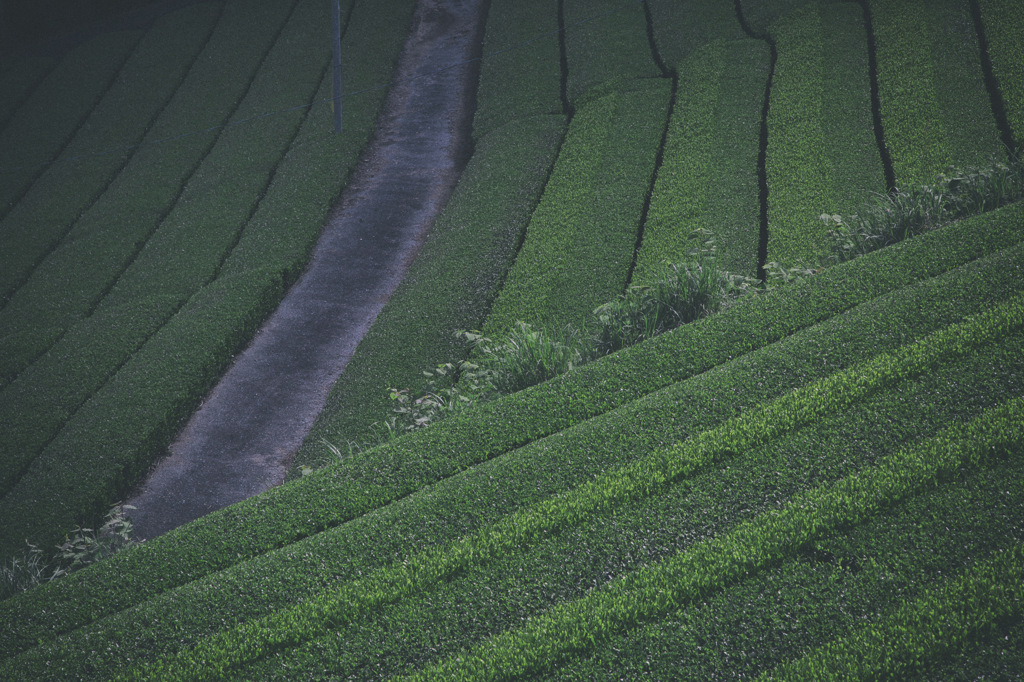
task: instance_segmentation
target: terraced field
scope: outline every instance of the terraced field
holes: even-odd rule
[[[1015,3],[788,0],[606,2],[491,0],[483,49],[472,159],[409,274],[361,344],[296,460],[292,481],[0,603],[0,678],[7,679],[816,679],[1020,679],[1024,658],[1024,202],[1011,203],[834,266],[820,213],[853,212],[875,192],[929,182],[949,166],[1007,161],[1004,140],[1019,140],[1020,42],[1005,27],[1018,20]],[[0,111],[4,206],[0,228],[7,291],[0,314],[2,348],[0,549],[13,555],[29,536],[46,543],[106,510],[162,450],[178,424],[299,274],[324,217],[371,130],[381,96],[367,93],[346,103],[346,136],[331,135],[324,2],[197,4],[163,18],[144,33],[99,38],[65,59],[96,63],[66,119],[54,119],[42,142],[18,133],[74,76],[75,63],[29,64],[20,80],[4,74],[18,100]],[[410,433],[360,448],[390,412],[387,387],[423,388],[422,369],[469,356],[453,332],[476,327],[498,338],[520,319],[539,326],[585,325],[593,307],[652,277],[664,260],[681,261],[710,231],[723,267],[754,276],[771,260],[823,266],[813,277],[743,296],[720,312]],[[409,23],[410,0],[350,1],[342,40],[355,90],[386,82]],[[41,167],[35,161],[197,131],[187,138]],[[145,101],[128,116],[111,116],[125,99]],[[175,61],[147,57],[173,45]],[[293,104],[304,109],[250,121]],[[341,462],[322,441],[342,445]],[[232,58],[231,76],[214,65]],[[62,200],[42,201],[58,185]]]

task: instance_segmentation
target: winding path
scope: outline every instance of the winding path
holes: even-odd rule
[[[390,90],[375,135],[330,217],[306,271],[170,446],[170,455],[161,460],[127,503],[136,507],[131,513],[137,539],[150,539],[197,518],[261,492],[283,481],[287,468],[356,347],[400,281],[452,191],[471,150],[470,134],[477,76],[476,63],[463,63],[478,55],[482,39],[486,0],[420,0],[394,76],[402,82]],[[460,65],[439,71],[441,66]]]

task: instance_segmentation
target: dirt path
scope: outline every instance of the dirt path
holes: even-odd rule
[[[162,459],[129,501],[137,538],[148,539],[281,483],[290,462],[324,405],[330,388],[340,375],[353,351],[397,286],[451,192],[468,157],[477,70],[476,63],[434,72],[440,67],[477,57],[482,38],[486,0],[421,0],[395,73],[398,80],[429,73],[391,88],[374,137],[325,228],[305,275],[296,283],[244,353],[240,355],[170,447],[170,456]]]

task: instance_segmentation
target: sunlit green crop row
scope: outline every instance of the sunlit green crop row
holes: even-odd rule
[[[891,384],[967,354],[997,337],[1024,328],[1024,297],[1019,296],[1008,303],[981,314],[962,324],[953,325],[909,346],[805,387],[687,440],[673,448],[653,454],[559,496],[507,516],[494,525],[449,546],[441,546],[316,597],[296,607],[219,635],[165,662],[159,662],[137,672],[140,680],[156,674],[167,679],[215,679],[230,669],[267,656],[280,649],[294,647],[370,610],[404,597],[473,564],[499,559],[504,552],[536,543],[546,533],[575,525],[587,518],[629,500],[656,494],[669,484],[689,477],[718,458],[747,450],[835,412]],[[918,485],[921,477],[906,473],[902,476]],[[999,425],[1005,430],[1012,421],[1000,415]],[[531,647],[546,646],[541,641],[531,639]],[[497,667],[503,669],[512,661],[502,660]],[[807,529],[818,533],[816,522]]]
[[[812,492],[793,501],[775,513],[764,514],[723,537],[703,542],[669,560],[630,574],[586,598],[560,605],[514,630],[502,634],[464,654],[427,669],[409,679],[482,680],[510,679],[549,667],[568,654],[598,646],[612,633],[701,599],[746,576],[767,567],[834,529],[857,525],[884,508],[928,488],[961,467],[982,465],[994,453],[1017,447],[1024,441],[1024,400],[1017,399],[988,412],[966,426],[956,426],[918,446],[911,447],[833,485]],[[1014,568],[1019,571],[1020,551],[1014,551]]]

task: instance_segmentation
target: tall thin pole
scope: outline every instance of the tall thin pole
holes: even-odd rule
[[[334,127],[335,133],[342,133],[341,71],[341,51],[340,0],[333,0],[332,13],[333,39],[333,93],[332,108],[334,116]]]

